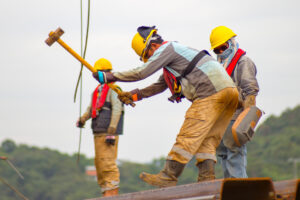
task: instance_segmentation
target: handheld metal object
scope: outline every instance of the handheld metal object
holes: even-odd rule
[[[72,55],[80,62],[85,66],[92,72],[96,72],[92,65],[91,65],[78,54],[70,47],[63,41],[59,38],[64,34],[64,32],[59,26],[54,33],[52,30],[49,34],[49,36],[45,41],[45,43],[49,46],[50,46],[55,42],[57,42]],[[120,94],[121,90],[115,85],[110,83],[107,85],[118,94]],[[131,103],[131,106],[133,107],[136,105],[133,103]]]

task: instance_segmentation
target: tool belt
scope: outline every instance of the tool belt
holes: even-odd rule
[[[231,132],[232,132],[233,141],[234,141],[231,145],[235,146],[240,147],[250,141],[254,135],[254,130],[258,122],[262,115],[262,111],[257,107],[255,106],[251,106],[243,111],[238,117],[234,123],[233,123]],[[228,146],[228,144],[226,145],[224,146]]]
[[[168,98],[168,100],[174,103],[175,100],[177,103],[181,102],[181,99],[185,97],[184,96],[182,93],[182,89],[180,81],[194,69],[199,60],[201,60],[204,56],[209,55],[211,55],[205,50],[203,50],[199,52],[188,65],[182,75],[178,76],[175,76],[168,68],[164,67],[163,69],[163,73],[165,81],[169,88],[172,94],[172,96]]]

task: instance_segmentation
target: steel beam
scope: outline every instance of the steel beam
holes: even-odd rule
[[[119,195],[119,196],[100,198],[88,199],[91,200],[104,200],[108,199],[115,200],[127,200],[131,199],[148,200],[165,200],[169,199],[178,200],[219,200],[242,200],[275,200],[275,193],[274,189],[273,184],[270,178],[248,178],[244,179],[238,178],[240,179],[221,179],[210,181],[190,184],[177,186],[173,187],[163,188],[138,192]]]
[[[296,179],[292,180],[278,181],[274,182],[274,186],[276,194],[277,200],[300,200],[300,189],[299,187],[300,183],[300,179]]]

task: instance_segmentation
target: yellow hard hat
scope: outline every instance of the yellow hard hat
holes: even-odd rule
[[[142,26],[137,29],[138,32],[134,35],[134,36],[132,40],[132,47],[138,56],[140,56],[141,60],[145,60],[144,56],[145,56],[146,49],[148,48],[149,43],[149,39],[151,38],[153,34],[157,32],[157,29],[155,29],[155,26],[150,27],[144,26]]]
[[[213,49],[223,44],[236,35],[232,30],[225,26],[219,26],[215,28],[214,28],[211,33],[210,37],[211,49]]]
[[[95,70],[112,70],[112,65],[110,61],[104,58],[101,58],[95,62],[94,67]]]

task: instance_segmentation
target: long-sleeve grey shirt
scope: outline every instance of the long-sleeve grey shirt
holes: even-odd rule
[[[239,91],[239,95],[240,101],[244,101],[245,99],[248,95],[252,95],[257,96],[257,95],[259,91],[259,86],[256,77],[257,71],[256,67],[254,63],[248,56],[244,55],[239,59],[239,60],[236,65],[234,72],[231,76]],[[236,119],[239,114],[243,111],[243,108],[239,108],[234,115],[233,119]]]
[[[183,74],[184,71],[193,58],[199,53],[199,51],[185,46],[175,42],[168,42],[158,48],[146,63],[139,67],[125,72],[117,72],[113,74],[119,81],[130,82],[138,81],[146,78],[164,67],[168,68],[175,76]],[[182,88],[182,92],[186,98],[192,101],[196,99],[208,97],[225,88],[231,87],[235,87],[235,85],[221,64],[220,64],[213,58],[207,55],[200,60],[196,65],[196,66],[181,82]],[[157,82],[141,90],[142,97],[149,97],[164,91],[167,87],[162,74]]]

